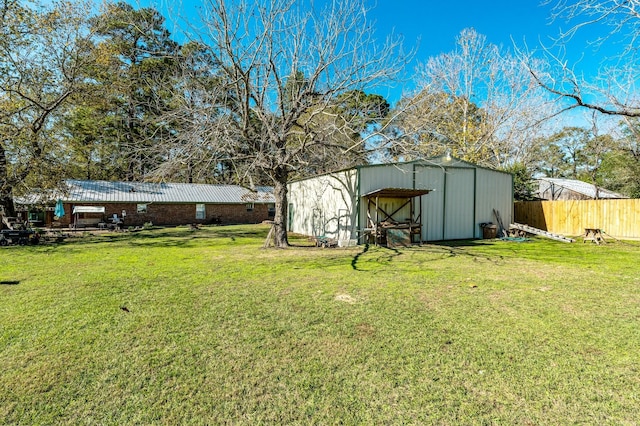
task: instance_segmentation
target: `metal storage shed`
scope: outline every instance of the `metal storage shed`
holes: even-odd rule
[[[396,215],[408,219],[414,217],[414,210],[420,210],[420,241],[433,241],[482,238],[481,223],[496,222],[493,213],[494,209],[500,212],[505,226],[513,221],[513,179],[511,174],[485,168],[453,158],[437,157],[426,160],[389,164],[362,166],[292,182],[289,186],[289,231],[316,237],[321,235],[341,241],[352,240],[362,242],[371,213],[365,195],[387,188],[430,191],[409,205],[395,205],[399,200],[392,198],[380,198],[379,203],[385,211],[399,211]]]

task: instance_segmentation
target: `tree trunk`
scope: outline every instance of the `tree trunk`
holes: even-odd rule
[[[136,170],[139,163],[139,147],[136,146],[135,129],[134,121],[136,117],[136,111],[133,99],[132,89],[130,89],[128,96],[124,138],[126,142],[126,152],[127,160],[126,180],[133,182],[138,180]],[[132,58],[132,64],[135,64],[135,58]]]
[[[15,210],[13,201],[12,186],[8,179],[8,173],[6,156],[5,149],[2,143],[0,143],[0,205],[4,210],[5,215],[11,217],[15,216]]]
[[[287,188],[289,171],[286,168],[286,166],[280,166],[275,170],[273,175],[274,185],[275,208],[274,227],[274,245],[278,248],[285,248],[289,246],[287,234],[287,213],[288,207]]]

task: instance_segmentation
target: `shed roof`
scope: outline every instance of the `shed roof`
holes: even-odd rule
[[[512,173],[483,166],[482,166],[465,161],[452,156],[441,155],[433,157],[408,161],[404,161],[387,163],[365,164],[332,171],[313,176],[304,177],[291,180],[289,183],[305,181],[319,177],[351,170],[382,168],[392,166],[413,165],[417,165],[425,167],[444,168],[469,168],[486,170],[495,173],[507,175],[511,175]]]
[[[423,189],[401,188],[382,188],[363,195],[363,197],[369,198],[373,197],[392,198],[409,198],[416,197],[427,194],[433,190],[429,189]]]

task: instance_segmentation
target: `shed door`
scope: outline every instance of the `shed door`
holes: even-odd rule
[[[475,170],[463,168],[446,168],[445,185],[444,240],[461,239],[470,239],[474,238],[474,218]]]
[[[444,220],[445,170],[439,167],[433,167],[417,166],[415,175],[416,179],[415,184],[416,188],[425,188],[434,190],[420,198],[421,205],[422,239],[424,241],[439,241],[444,239]]]

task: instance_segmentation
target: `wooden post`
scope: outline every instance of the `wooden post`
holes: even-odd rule
[[[275,247],[275,231],[274,233],[275,222],[271,221],[267,221],[264,223],[271,224],[271,226],[265,241],[262,248],[267,249],[272,243]]]

